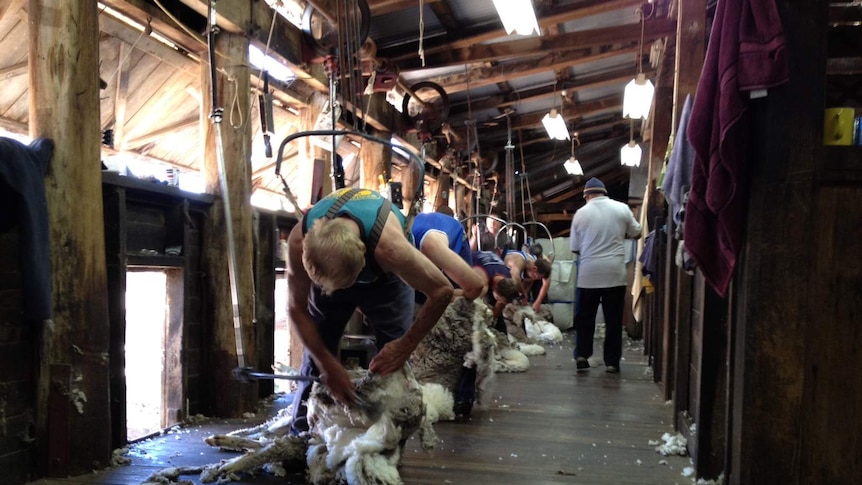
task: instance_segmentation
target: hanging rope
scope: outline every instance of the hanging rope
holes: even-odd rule
[[[515,185],[514,176],[515,178],[514,161],[513,153],[514,147],[512,143],[511,128],[511,119],[508,111],[506,112],[507,132],[507,143],[505,147],[506,155],[505,167],[506,173],[506,209],[509,220],[514,220],[515,203],[514,199]]]
[[[641,27],[640,36],[638,44],[637,74],[642,74],[642,51],[644,39],[645,25],[645,15],[642,7],[637,8],[637,13],[639,14]]]
[[[522,139],[521,137],[522,133],[520,129],[518,131],[519,147],[521,163],[523,173],[527,174],[525,163],[524,151]],[[527,183],[527,198],[529,203],[530,221],[536,221],[535,217],[532,198],[530,187],[530,183]]]
[[[467,128],[466,136],[468,164],[472,156],[472,145],[473,135],[475,128],[475,121],[473,117],[470,90],[471,74],[468,66],[465,66],[465,73],[467,84],[467,100],[468,114],[465,124]],[[477,188],[475,200],[475,214],[482,213],[481,204],[481,200],[483,195],[484,183],[484,178],[482,173],[481,160],[481,154],[479,151],[478,139],[477,144],[476,166],[474,174],[474,184]]]
[[[425,67],[424,39],[424,0],[420,0],[419,5],[420,12],[419,23],[419,41],[418,54],[421,60],[422,66]]]

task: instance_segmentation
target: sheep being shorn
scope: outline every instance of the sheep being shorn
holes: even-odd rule
[[[427,414],[422,389],[408,365],[401,370],[383,378],[366,376],[357,382],[356,394],[369,405],[356,407],[347,407],[334,400],[325,386],[314,384],[308,403],[310,434],[307,459],[309,481],[314,484],[385,485],[398,485],[402,483],[397,467],[400,462],[404,445],[409,437],[419,430],[423,449],[431,450],[436,443],[436,435]]]
[[[482,301],[472,301],[462,298],[456,298],[447,308],[437,323],[419,345],[412,355],[411,360],[417,380],[423,383],[436,383],[453,394],[454,409],[452,415],[468,415],[474,402],[483,404],[483,397],[489,391],[494,375],[494,360],[496,341],[488,329],[492,322],[491,309]]]
[[[145,483],[150,484],[192,483],[179,480],[180,475],[200,474],[201,483],[217,482],[222,483],[241,479],[242,475],[264,470],[277,476],[285,476],[285,466],[295,469],[308,467],[306,471],[309,482],[314,484],[385,485],[402,483],[397,470],[404,444],[418,429],[423,448],[430,451],[437,442],[432,424],[439,416],[445,416],[446,410],[436,408],[433,403],[446,402],[439,397],[431,397],[436,393],[432,386],[421,386],[407,365],[402,370],[385,376],[368,377],[365,370],[352,371],[357,393],[365,405],[348,407],[336,402],[324,385],[314,383],[308,404],[310,431],[299,436],[288,436],[290,416],[282,412],[262,425],[207,438],[207,444],[233,450],[249,450],[232,459],[198,467],[168,468],[152,474]],[[426,391],[432,404],[426,405]]]
[[[524,330],[527,338],[527,342],[534,342],[542,344],[554,344],[562,342],[562,334],[558,327],[551,322],[547,317],[547,312],[536,312],[529,306],[515,308],[511,313],[512,325]]]

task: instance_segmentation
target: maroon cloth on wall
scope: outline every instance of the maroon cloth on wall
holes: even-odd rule
[[[692,169],[692,187],[687,204],[684,224],[685,246],[696,262],[710,286],[721,296],[725,296],[742,242],[748,198],[748,165],[747,152],[750,134],[749,91],[776,87],[788,81],[787,55],[783,30],[774,0],[719,0],[687,133],[696,155]]]

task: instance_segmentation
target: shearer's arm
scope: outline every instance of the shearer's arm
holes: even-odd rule
[[[408,285],[426,295],[427,299],[410,327],[402,337],[386,344],[369,364],[369,371],[383,375],[393,372],[401,368],[424,337],[437,322],[452,299],[453,287],[440,270],[405,238],[400,223],[391,213],[375,249],[375,259],[383,271],[394,273]]]

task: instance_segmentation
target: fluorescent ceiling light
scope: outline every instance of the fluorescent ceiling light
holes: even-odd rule
[[[534,32],[539,35],[541,34],[533,7],[532,0],[493,0],[494,5],[508,35],[514,32],[520,35],[532,35]]]
[[[295,74],[287,67],[272,57],[263,53],[259,48],[252,44],[249,44],[249,63],[257,69],[262,70],[267,72],[271,78],[284,82],[292,81],[296,78]]]
[[[560,140],[568,140],[570,138],[566,124],[562,116],[557,113],[556,109],[551,109],[549,113],[544,116],[542,122],[550,138]]]

